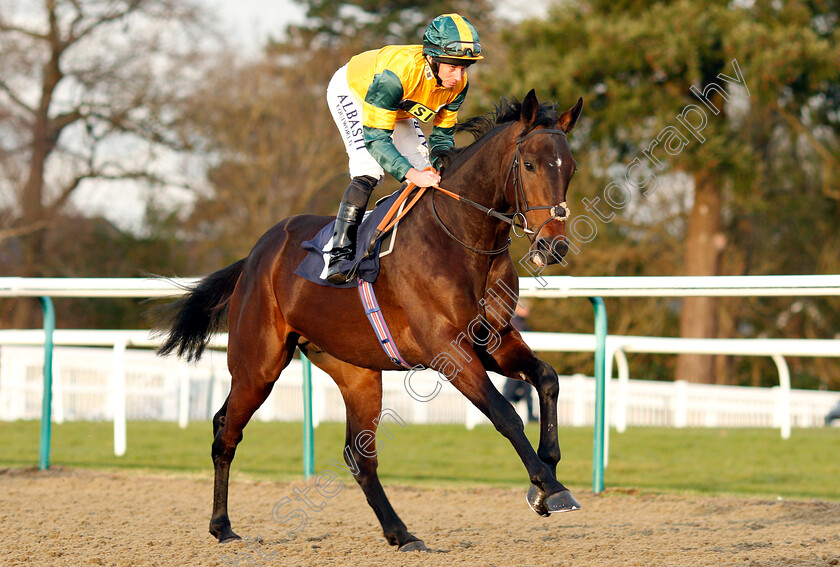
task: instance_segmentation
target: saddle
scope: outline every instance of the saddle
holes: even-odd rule
[[[409,185],[377,201],[373,210],[366,212],[357,234],[357,250],[355,258],[347,261],[347,267],[361,280],[372,283],[377,279],[380,267],[379,259],[389,254],[394,250],[399,226],[399,221],[418,199],[422,191],[417,194],[411,202],[407,202],[407,198],[416,187]],[[337,288],[354,288],[360,284],[354,279],[343,284],[332,284],[326,281],[327,267],[329,260],[335,221],[333,219],[311,239],[302,243],[302,248],[308,252],[294,273],[318,285]]]

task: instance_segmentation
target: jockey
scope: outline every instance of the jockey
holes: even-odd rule
[[[357,55],[333,75],[327,90],[327,99],[333,117],[340,131],[348,154],[351,180],[338,209],[327,276],[329,283],[340,284],[348,282],[347,274],[340,271],[339,262],[355,258],[356,234],[371,193],[387,172],[400,181],[406,180],[422,188],[439,184],[440,177],[431,167],[429,146],[418,122],[432,122],[431,149],[453,146],[457,112],[466,97],[468,88],[467,67],[482,57],[478,34],[471,24],[460,15],[452,13],[437,16],[424,32],[423,45],[389,46]]]

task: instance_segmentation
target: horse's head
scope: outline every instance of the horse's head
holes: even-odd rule
[[[508,173],[506,187],[508,203],[515,204],[516,212],[514,231],[519,234],[526,233],[532,243],[529,249],[529,260],[539,267],[558,263],[568,250],[565,224],[570,215],[566,202],[568,186],[577,167],[565,135],[572,130],[581,113],[583,102],[581,97],[573,107],[555,119],[556,114],[545,112],[532,89],[522,102],[520,121],[521,129],[517,129],[513,159]]]

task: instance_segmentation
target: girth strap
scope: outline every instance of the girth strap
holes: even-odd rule
[[[382,347],[389,358],[393,363],[406,369],[413,368],[401,356],[382,314],[381,310],[373,290],[372,284],[360,278],[358,289],[365,312]]]

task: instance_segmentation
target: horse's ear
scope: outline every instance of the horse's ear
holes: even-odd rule
[[[583,105],[583,100],[581,96],[574,106],[562,114],[558,120],[557,127],[564,132],[567,133],[573,129],[582,111]]]
[[[535,90],[531,89],[526,96],[521,107],[521,121],[526,125],[532,124],[536,119],[539,113],[540,104],[536,97]]]

